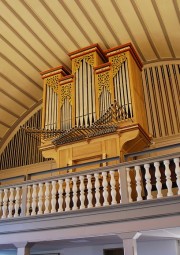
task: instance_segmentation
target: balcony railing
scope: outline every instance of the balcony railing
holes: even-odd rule
[[[42,180],[30,181],[24,182],[20,184],[0,187],[0,215],[1,219],[15,218],[17,217],[32,216],[55,213],[67,212],[71,210],[79,210],[100,207],[104,207],[124,203],[133,203],[144,200],[158,199],[167,197],[180,195],[180,156],[178,152],[170,155],[148,158],[119,164],[109,167],[103,167],[93,170],[70,173],[47,179]]]

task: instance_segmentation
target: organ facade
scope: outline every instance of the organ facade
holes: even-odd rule
[[[146,114],[141,75],[142,64],[136,52],[131,44],[127,44],[103,51],[97,43],[88,47],[70,53],[69,56],[72,62],[72,73],[62,66],[45,71],[41,73],[44,85],[43,100],[42,129],[36,131],[41,137],[41,144],[40,149],[43,153],[44,157],[55,159],[57,167],[61,167],[93,161],[117,157],[117,159],[107,164],[114,164],[119,162],[119,157],[122,162],[124,154],[140,150],[146,147],[150,144],[150,138],[148,131]]]

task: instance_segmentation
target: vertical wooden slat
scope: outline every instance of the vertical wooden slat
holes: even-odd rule
[[[167,100],[165,92],[163,77],[162,71],[160,66],[158,66],[158,70],[159,74],[160,83],[162,94],[163,101],[162,99],[164,110],[165,110],[165,114],[167,123],[168,134],[172,133],[171,132],[170,120],[169,117],[167,105]]]
[[[150,104],[151,104],[149,95],[147,94],[149,94],[148,87],[148,82],[146,81],[147,73],[145,68],[142,74],[142,76],[144,87],[144,91],[146,106],[146,110],[148,122],[149,126],[148,124],[150,134],[153,134],[152,121],[150,110]]]
[[[165,66],[164,70],[166,83],[167,97],[169,108],[169,114],[171,121],[171,126],[172,134],[177,133],[177,127],[175,123],[176,123],[176,119],[174,109],[173,102],[174,98],[172,97],[171,88],[172,84],[170,83],[170,79],[168,71],[168,66]]]
[[[160,137],[159,136],[158,121],[157,114],[156,110],[154,97],[153,93],[152,84],[151,78],[150,71],[151,70],[147,69],[147,73],[148,81],[150,81],[149,86],[149,91],[152,104],[151,103],[152,109],[152,113],[151,113],[153,117],[154,120],[155,132],[156,137]]]
[[[162,113],[162,108],[161,104],[159,91],[158,86],[156,74],[154,66],[152,69],[154,84],[154,88],[155,92],[154,95],[156,98],[157,111],[158,115],[159,123],[159,128],[160,130],[159,129],[160,136],[165,136],[165,131],[163,118]]]
[[[177,89],[175,80],[174,73],[172,67],[172,65],[169,65],[169,69],[170,75],[172,81],[171,86],[172,95],[173,101],[172,101],[174,108],[176,120],[177,130],[176,128],[175,133],[178,133],[180,130],[180,109],[179,111],[180,105],[180,96],[178,99],[178,89]]]

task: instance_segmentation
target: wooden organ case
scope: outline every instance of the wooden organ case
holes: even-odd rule
[[[97,43],[88,47],[76,51],[69,54],[72,61],[72,75],[65,68],[61,66],[41,73],[44,82],[43,105],[43,113],[42,130],[36,130],[41,137],[41,148],[44,157],[50,158],[54,158],[58,167],[62,167],[119,156],[123,162],[123,154],[140,150],[148,146],[150,142],[148,131],[141,76],[141,72],[142,64],[136,52],[131,44],[126,44],[103,52]],[[109,165],[118,163],[120,162],[115,160],[108,163]]]

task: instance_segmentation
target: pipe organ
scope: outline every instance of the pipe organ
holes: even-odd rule
[[[44,82],[42,130],[37,133],[41,135],[42,141],[40,149],[45,157],[50,157],[55,159],[58,167],[62,167],[107,157],[121,156],[121,160],[123,160],[122,154],[139,150],[149,145],[150,139],[148,132],[141,76],[141,72],[142,64],[136,52],[131,44],[127,44],[103,51],[97,43],[88,47],[70,53],[69,56],[72,62],[72,73],[62,66],[57,67],[41,73]]]

